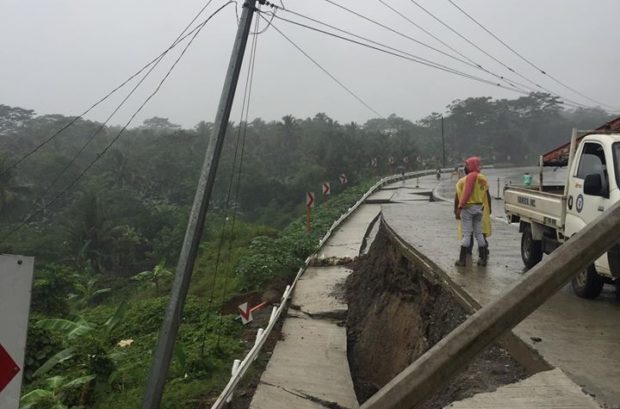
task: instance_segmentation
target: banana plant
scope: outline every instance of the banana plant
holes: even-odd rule
[[[76,293],[69,295],[69,299],[73,299],[76,300],[76,306],[79,308],[83,308],[90,304],[98,297],[103,294],[108,293],[113,290],[110,288],[97,288],[98,281],[96,278],[92,278],[86,282],[82,282],[78,279],[76,279],[76,283],[74,288]]]
[[[20,409],[30,409],[39,404],[44,403],[52,409],[68,409],[68,406],[63,403],[63,399],[68,391],[84,386],[95,379],[95,375],[86,375],[68,381],[66,377],[60,376],[56,376],[46,379],[46,389],[36,389],[24,395],[21,399],[21,404]]]
[[[148,283],[155,287],[156,292],[159,292],[160,286],[163,283],[173,279],[174,273],[166,268],[164,259],[153,268],[153,269],[148,271],[144,271],[132,277],[132,279],[143,283]]]

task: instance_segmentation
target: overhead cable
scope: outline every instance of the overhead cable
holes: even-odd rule
[[[453,0],[448,0],[452,5],[471,20],[494,38],[517,56],[542,74],[548,77],[558,84],[584,98],[601,106],[605,106],[617,111],[618,107],[614,107],[596,100],[588,96],[559,80],[544,70],[510,46],[487,28],[479,22],[462,8],[455,4]]]
[[[478,68],[477,64],[464,60],[453,55],[440,50],[432,46],[406,34],[380,22],[339,4],[331,0],[324,0],[333,5],[359,17],[392,32],[393,33],[399,36],[407,39],[434,51],[438,53],[460,62],[471,67]]]
[[[76,162],[78,158],[87,148],[95,138],[106,126],[109,122],[137,90],[153,71],[163,60],[164,55],[162,55],[150,68],[140,80],[117,106],[113,111],[106,119],[90,136],[80,149],[76,152],[72,158],[65,166],[47,186],[47,187],[41,196],[37,201],[43,199],[68,169]],[[213,16],[211,16],[198,25],[195,29],[190,32],[190,35],[203,27]],[[224,7],[232,3],[227,3]],[[177,45],[183,41],[181,40]]]
[[[272,23],[271,26],[276,31],[300,52],[316,66],[327,75],[348,93],[352,96],[369,110],[378,116],[383,118],[384,116],[377,111],[345,85],[326,69],[313,58],[291,39],[287,36],[279,29]],[[266,21],[268,21],[268,19],[262,15],[264,14],[260,12],[259,16]]]
[[[423,58],[367,38],[336,27],[309,17],[303,17],[335,30],[351,36],[377,45],[375,46],[314,27],[277,15],[276,19],[323,34],[349,42],[413,62],[476,81],[526,95],[530,93],[516,87],[504,85],[496,82],[454,69],[450,67]],[[562,100],[563,104],[573,107],[579,106],[578,105]]]
[[[228,192],[226,201],[228,209],[230,210],[230,198],[235,176],[235,165],[239,156],[237,168],[237,178],[232,207],[232,219],[230,229],[230,238],[228,243],[227,258],[227,265],[230,266],[232,261],[232,247],[237,217],[237,209],[242,177],[245,150],[245,146],[248,124],[256,60],[257,47],[258,45],[257,37],[255,36],[252,43],[251,55],[242,105],[243,107],[241,112],[233,162],[233,168]],[[221,301],[223,304],[228,296],[228,280],[231,272],[225,275]],[[223,317],[221,314],[219,318],[216,346],[220,344],[221,329],[223,322]],[[255,23],[258,30],[259,18],[257,18]]]
[[[456,53],[474,65],[479,69],[499,79],[508,85],[516,88],[518,86],[532,91],[536,91],[536,89],[530,86],[490,71],[479,63],[473,60],[432,33],[424,28],[400,11],[383,0],[378,0],[378,1],[411,24],[431,37],[452,51]]]
[[[120,138],[129,126],[146,105],[159,91],[177,65],[183,57],[193,42],[209,20],[230,4],[234,3],[234,1],[229,1],[223,5],[210,15],[208,19],[196,30],[191,38],[172,65],[153,91],[144,101],[133,114],[117,134],[75,178],[46,205],[51,206],[54,204],[74,187],[82,178],[105,154]],[[41,209],[26,217],[17,227],[13,229],[4,237],[0,241],[0,243],[4,243],[10,236],[19,230],[31,220],[45,210]]]
[[[415,0],[409,0],[415,5],[431,17],[458,36],[484,54],[504,67],[509,71],[513,73],[536,87],[573,104],[582,107],[587,107],[589,106],[565,97],[563,97],[525,76],[491,54],[463,35],[421,5]],[[328,1],[332,0],[325,0]]]
[[[396,52],[349,38],[323,30],[301,23],[278,16],[275,18],[283,21],[314,31],[355,44],[384,53],[391,55],[413,62],[451,73],[457,75],[477,81],[502,88],[521,93],[527,95],[527,92],[514,88],[510,87],[457,70],[451,68],[438,63],[431,62],[421,58],[411,57],[405,54],[401,51]]]
[[[193,18],[172,43],[168,48],[137,71],[119,85],[113,89],[78,116],[73,118],[47,138],[6,168],[0,171],[0,176],[4,175],[8,171],[16,167],[29,157],[53,140],[63,132],[98,106],[150,67],[159,63],[164,56],[178,45],[182,41],[193,33],[197,28],[186,34],[187,31],[213,1],[209,0]]]
[[[205,350],[211,314],[211,308],[215,299],[215,294],[217,279],[220,268],[220,263],[226,230],[226,225],[229,219],[231,205],[230,205],[235,177],[238,168],[237,187],[237,194],[233,203],[232,221],[230,224],[230,234],[228,242],[228,247],[227,260],[229,266],[232,252],[232,243],[234,236],[234,232],[236,221],[236,211],[235,206],[237,202],[238,190],[238,186],[240,182],[243,159],[243,153],[244,145],[241,149],[241,155],[239,155],[241,139],[242,139],[242,129],[247,129],[247,109],[249,109],[249,97],[253,83],[254,65],[256,55],[257,41],[258,36],[254,34],[249,52],[250,56],[248,64],[239,123],[237,130],[236,140],[229,183],[224,206],[225,211],[224,224],[221,229],[216,254],[210,295],[207,306],[207,314],[204,325],[201,338],[201,356],[205,356]],[[228,291],[227,289],[230,272],[225,271],[221,299],[221,305],[224,304]],[[219,347],[220,343],[221,328],[223,323],[223,316],[220,314],[218,321],[216,346]],[[258,26],[260,19],[256,18],[254,24],[254,33],[259,33]],[[243,138],[243,144],[245,144],[245,138]]]

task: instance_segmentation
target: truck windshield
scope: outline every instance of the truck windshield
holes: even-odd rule
[[[614,161],[614,168],[616,183],[620,189],[620,142],[615,142],[612,146]]]

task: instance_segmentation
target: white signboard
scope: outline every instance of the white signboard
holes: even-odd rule
[[[18,409],[23,374],[26,340],[33,274],[34,259],[30,257],[7,255],[0,255],[0,409]]]

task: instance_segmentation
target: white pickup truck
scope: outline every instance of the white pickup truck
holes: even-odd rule
[[[543,253],[548,254],[575,234],[613,204],[620,199],[620,129],[615,129],[613,121],[595,131],[585,133],[578,137],[574,130],[570,145],[565,145],[541,157],[541,169],[539,186],[522,187],[509,186],[504,189],[505,212],[510,223],[520,222],[519,230],[522,234],[521,245],[521,256],[526,267],[531,268],[542,259]],[[620,283],[620,232],[618,233],[619,242],[584,271],[572,280],[573,291],[579,296],[585,298],[595,298],[601,293],[604,283]],[[544,186],[542,182],[542,167],[544,165],[568,165],[567,182],[562,186]],[[614,121],[620,126],[620,117]]]

